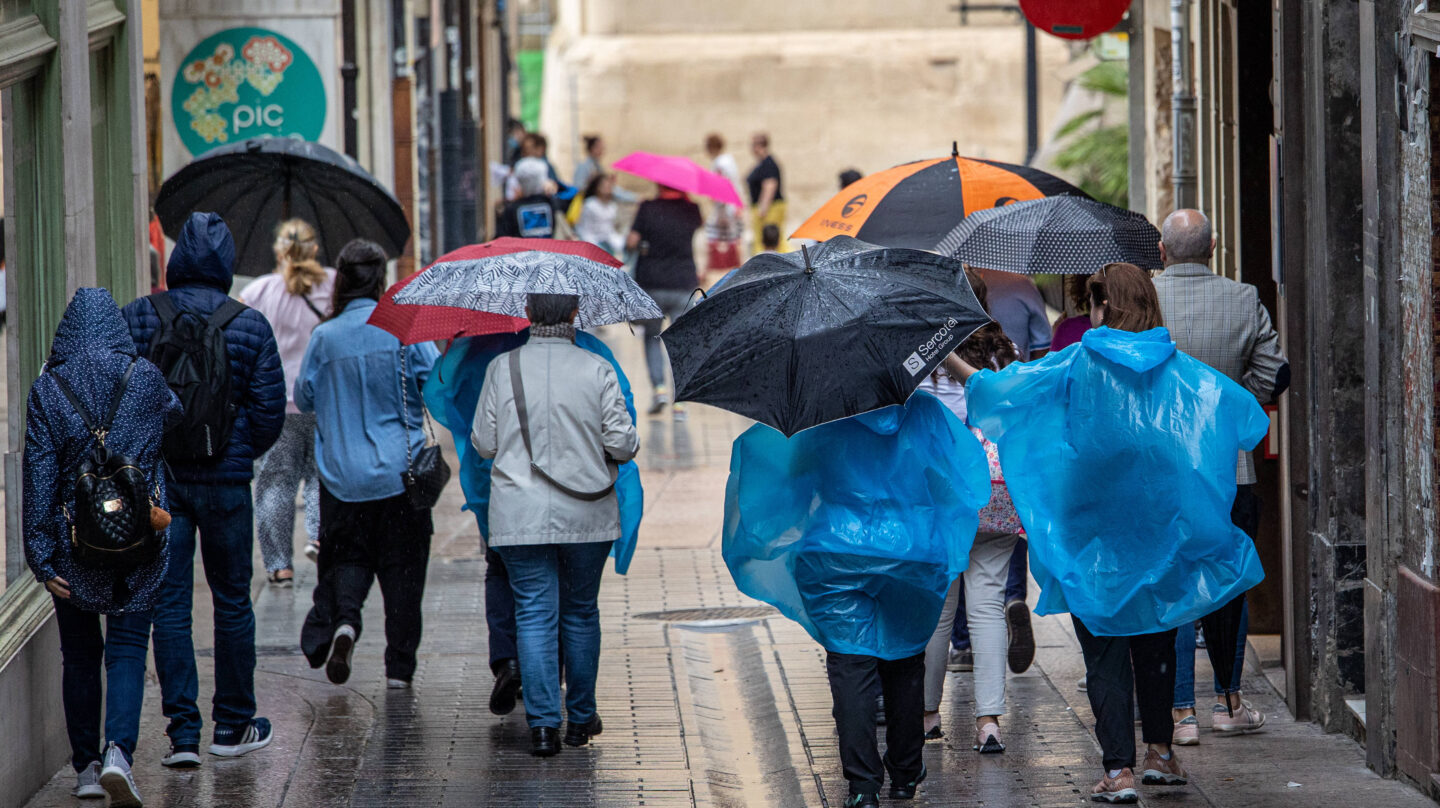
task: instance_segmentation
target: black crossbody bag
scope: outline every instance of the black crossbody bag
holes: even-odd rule
[[[407,469],[401,475],[405,493],[412,508],[419,510],[428,510],[435,506],[451,476],[451,470],[446,461],[430,427],[428,417],[422,414],[427,440],[426,445],[418,452],[412,451],[409,438],[407,380],[408,368],[405,346],[400,347],[400,387],[402,403],[401,421],[404,428],[407,457]]]
[[[565,485],[547,473],[535,463],[529,426],[527,405],[519,362],[519,350],[510,351],[508,362],[514,398],[522,437],[530,463],[530,467],[533,472],[568,496],[584,501],[597,501],[611,494],[614,489],[614,480],[602,489],[594,492],[582,492]]]

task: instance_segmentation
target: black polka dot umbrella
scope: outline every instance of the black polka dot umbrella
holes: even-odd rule
[[[1163,268],[1158,246],[1160,233],[1143,215],[1091,199],[1071,196],[1055,196],[973,213],[958,225],[936,249],[973,267],[1029,274],[1089,274],[1112,262],[1131,263],[1145,269]]]

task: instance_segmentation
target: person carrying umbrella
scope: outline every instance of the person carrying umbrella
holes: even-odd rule
[[[672,322],[683,313],[694,290],[700,282],[693,252],[693,237],[703,222],[699,207],[682,191],[658,183],[656,197],[640,204],[626,240],[626,248],[639,251],[635,267],[636,281],[659,306],[664,316],[640,322],[647,366],[652,389],[651,415],[658,415],[670,401],[665,372],[666,353],[659,337],[667,318]],[[683,405],[676,404],[674,414],[677,419],[684,417]]]
[[[1250,392],[1202,363],[1179,352],[1163,326],[1158,299],[1147,272],[1131,264],[1109,264],[1088,279],[1094,327],[1076,347],[996,372],[978,369],[956,356],[946,359],[951,374],[965,381],[971,422],[996,443],[1012,499],[1029,534],[1032,571],[1040,589],[1039,614],[1070,613],[1086,660],[1087,684],[1106,771],[1091,793],[1093,801],[1136,803],[1133,710],[1138,696],[1146,752],[1140,778],[1148,785],[1184,785],[1189,778],[1172,749],[1175,629],[1228,603],[1261,580],[1264,574],[1252,543],[1229,519],[1236,453],[1261,441],[1269,421]]]
[[[516,188],[513,198],[504,205],[497,214],[495,229],[497,237],[544,238],[553,238],[556,230],[556,212],[554,198],[550,192],[551,183],[546,162],[536,157],[523,157],[516,163],[512,175]]]
[[[503,558],[515,597],[518,652],[533,755],[547,757],[560,751],[560,651],[564,658],[566,745],[582,746],[604,729],[594,703],[600,651],[600,624],[597,601],[605,561],[621,531],[616,465],[630,461],[638,451],[638,436],[613,367],[601,357],[575,346],[579,296],[541,293],[528,295],[531,341],[495,359],[488,368],[473,421],[471,442],[481,457],[492,460],[488,542]]]

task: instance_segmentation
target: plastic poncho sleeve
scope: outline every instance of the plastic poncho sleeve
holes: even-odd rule
[[[722,554],[738,587],[748,595],[771,604],[799,624],[828,650],[898,660],[921,652],[933,631],[948,586],[967,565],[980,509],[989,498],[990,482],[984,452],[962,424],[935,398],[919,392],[903,407],[892,407],[809,429],[790,439],[764,424],[750,428],[734,442],[727,492]]]
[[[997,444],[1008,489],[1029,538],[1031,571],[1040,587],[1038,614],[1073,613],[1097,636],[1126,636],[1167,630],[1200,618],[1257,584],[1264,574],[1251,540],[1229,520],[1236,490],[1234,458],[1240,449],[1251,449],[1264,435],[1269,421],[1250,393],[1215,370],[1177,351],[1163,328],[1137,334],[1102,328],[1087,332],[1082,342],[1038,361],[974,375],[966,385],[971,422]]]
[[[452,433],[459,458],[459,478],[466,501],[464,508],[475,515],[482,538],[488,537],[488,514],[491,461],[481,457],[469,438],[489,362],[500,355],[528,342],[528,331],[520,333],[461,338],[455,341],[437,363],[423,390],[426,404],[434,418]],[[620,514],[621,533],[612,550],[617,573],[627,573],[635,549],[643,510],[643,490],[637,465],[633,460],[619,466],[615,487]],[[604,358],[614,367],[627,408],[633,421],[636,417],[631,389],[626,376],[613,355],[600,339],[581,331],[576,333],[576,345]]]

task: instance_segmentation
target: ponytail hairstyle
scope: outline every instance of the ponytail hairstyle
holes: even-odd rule
[[[361,299],[379,300],[386,286],[386,268],[388,257],[380,245],[365,239],[354,239],[344,246],[337,257],[336,278],[332,302],[331,318],[339,316],[350,302]]]
[[[287,291],[296,296],[308,296],[315,286],[325,279],[324,269],[316,259],[318,246],[315,229],[303,219],[293,218],[280,223],[276,229],[274,247],[278,268],[282,272]]]
[[[956,354],[971,366],[981,369],[1001,369],[1020,359],[1013,343],[997,322],[991,321],[976,331],[956,349]],[[987,287],[980,273],[974,269],[966,267],[966,276],[974,293],[986,312],[990,312]]]

